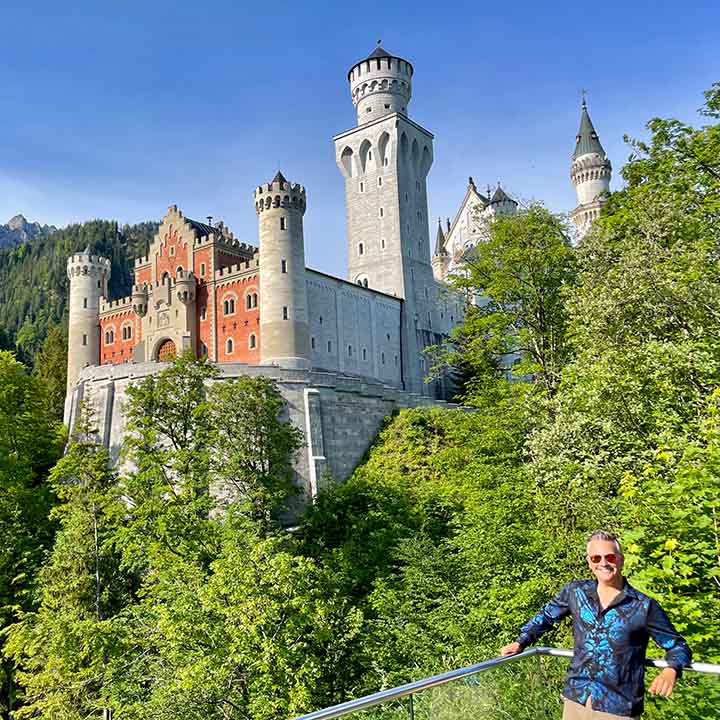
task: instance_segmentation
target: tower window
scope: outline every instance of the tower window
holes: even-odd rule
[[[282,230],[286,230],[286,219],[284,216],[280,218],[280,229]]]
[[[323,323],[323,317],[321,316],[319,316],[319,324],[322,325]]]
[[[206,318],[206,306],[202,305],[200,309],[200,320],[204,321]]]
[[[88,302],[86,297],[84,298],[83,299],[83,307],[86,308],[88,307]]]
[[[367,350],[366,348],[362,348],[362,360],[365,361],[367,360]]]
[[[389,165],[389,161],[387,157],[386,156],[383,160],[383,166],[386,167]],[[389,106],[388,107],[389,109]]]
[[[379,209],[379,217],[382,218],[384,217],[384,209],[385,208],[381,207]]]
[[[332,353],[332,342],[333,341],[329,340],[327,342],[327,351],[328,353]]]
[[[361,241],[358,245],[358,253],[359,255],[363,255],[364,253],[364,245]]]
[[[385,237],[381,238],[381,249],[385,249]]]
[[[372,151],[369,151],[368,154],[368,160],[372,160]]]
[[[287,273],[287,262],[285,258],[281,259],[281,273],[283,273],[283,274]]]
[[[381,362],[384,366],[385,362],[385,354],[383,351],[381,354]]]
[[[100,289],[101,287],[101,282],[99,279],[97,282],[97,288]]]
[[[224,300],[223,307],[224,311],[224,315],[230,315],[235,313],[235,302],[234,298],[228,298]]]
[[[82,340],[82,344],[83,346],[87,346],[88,342],[88,339],[87,334],[83,334]]]
[[[378,186],[381,187],[383,183],[383,181],[382,177],[378,177]]]
[[[256,348],[257,341],[256,339],[256,335],[252,333],[249,337],[249,348],[252,349]]]
[[[384,107],[387,110],[391,109],[390,108],[390,104],[385,104]]]
[[[233,340],[232,338],[228,338],[226,342],[226,353],[228,354],[232,354],[234,349],[234,345]]]
[[[366,110],[366,113],[370,113],[372,111],[372,107],[368,107]]]
[[[175,256],[175,247],[173,246],[171,246],[169,250],[169,255],[171,256]]]
[[[347,351],[348,357],[352,357],[352,345],[348,345],[347,347]]]
[[[364,183],[362,180],[359,184],[359,192],[362,193],[364,192]]]
[[[315,350],[316,346],[316,341],[315,337],[311,337],[311,349],[314,350]]]
[[[283,306],[282,311],[282,319],[284,320],[288,320],[289,315],[288,310],[288,306]]]
[[[204,277],[206,272],[206,267],[205,263],[201,263],[200,270],[201,277]]]

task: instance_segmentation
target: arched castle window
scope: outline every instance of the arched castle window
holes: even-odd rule
[[[234,343],[232,338],[227,338],[226,343],[226,353],[228,354],[232,354],[234,349]]]
[[[314,350],[316,349],[316,340],[314,336],[312,337],[311,338],[311,349]]]
[[[181,275],[184,271],[182,266],[177,266],[176,271],[176,276]]]
[[[175,256],[175,247],[173,246],[172,245],[169,249],[169,255],[171,256]]]
[[[250,310],[257,307],[258,297],[257,293],[253,292],[248,292],[246,296],[246,309]]]
[[[365,173],[368,168],[368,163],[372,161],[371,143],[366,139],[361,143],[359,152],[360,160],[360,164],[361,172]]]
[[[362,350],[362,360],[365,361],[367,360],[367,348],[363,347]]]
[[[123,340],[130,340],[132,337],[132,326],[129,322],[123,325],[121,331]]]
[[[283,215],[283,217],[280,217],[280,229],[282,230],[286,230],[286,219]]]
[[[109,345],[114,343],[114,329],[108,329],[105,333],[105,344]]]
[[[383,132],[379,139],[377,148],[379,153],[380,163],[383,167],[387,167],[389,165],[388,154],[388,146],[390,137],[387,132]]]
[[[224,315],[230,315],[235,313],[235,299],[233,296],[229,296],[224,299],[223,304],[223,311]]]
[[[353,172],[353,150],[349,147],[345,147],[341,154],[341,162],[347,176],[352,178]]]
[[[251,334],[249,337],[248,341],[248,345],[250,349],[255,349],[257,344],[256,334]]]
[[[352,357],[352,345],[349,344],[347,347],[347,351],[348,357]]]
[[[287,262],[285,258],[281,258],[281,273],[285,274],[286,272],[287,274]]]

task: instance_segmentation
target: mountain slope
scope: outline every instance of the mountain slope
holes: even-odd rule
[[[131,271],[132,259],[146,252],[159,224],[151,222],[121,226],[116,221],[94,220],[85,223],[72,225],[51,233],[47,236],[39,235],[28,241],[10,248],[0,249],[0,348],[15,349],[24,361],[31,362],[45,337],[49,323],[67,325],[66,309],[68,286],[66,271],[67,259],[72,253],[82,251],[88,244],[93,252],[110,258],[112,264],[109,292],[111,298],[127,295],[131,288],[132,276]]]

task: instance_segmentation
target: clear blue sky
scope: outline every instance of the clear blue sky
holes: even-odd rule
[[[0,50],[0,222],[21,211],[30,219],[59,225],[99,217],[128,222],[161,218],[169,203],[177,203],[189,217],[223,219],[241,240],[257,243],[256,219],[251,196],[254,186],[271,178],[279,165],[288,178],[307,186],[306,253],[310,265],[342,276],[346,253],[342,179],[334,164],[332,136],[355,124],[346,78],[349,65],[369,53],[379,37],[386,49],[411,61],[416,69],[409,115],[436,135],[435,162],[429,178],[429,217],[454,215],[471,174],[480,188],[499,180],[515,196],[541,200],[554,211],[569,211],[575,196],[567,175],[579,118],[580,89],[587,88],[590,113],[615,169],[614,187],[619,186],[619,170],[628,155],[622,134],[642,135],[644,123],[652,116],[672,116],[696,123],[703,90],[720,78],[720,2],[617,1],[398,3],[385,1],[252,3],[209,0],[202,2],[43,2],[6,0],[2,4],[3,41]]]

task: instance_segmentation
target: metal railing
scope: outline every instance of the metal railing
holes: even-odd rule
[[[547,647],[533,647],[515,655],[493,658],[473,665],[432,676],[316,711],[295,718],[295,720],[329,720],[361,711],[377,705],[407,697],[453,681],[469,677],[498,666],[533,656],[543,656],[572,657],[573,650]],[[720,676],[720,664],[694,663],[683,670]],[[646,659],[645,664],[650,667],[664,668],[668,666],[667,661],[656,659]]]

